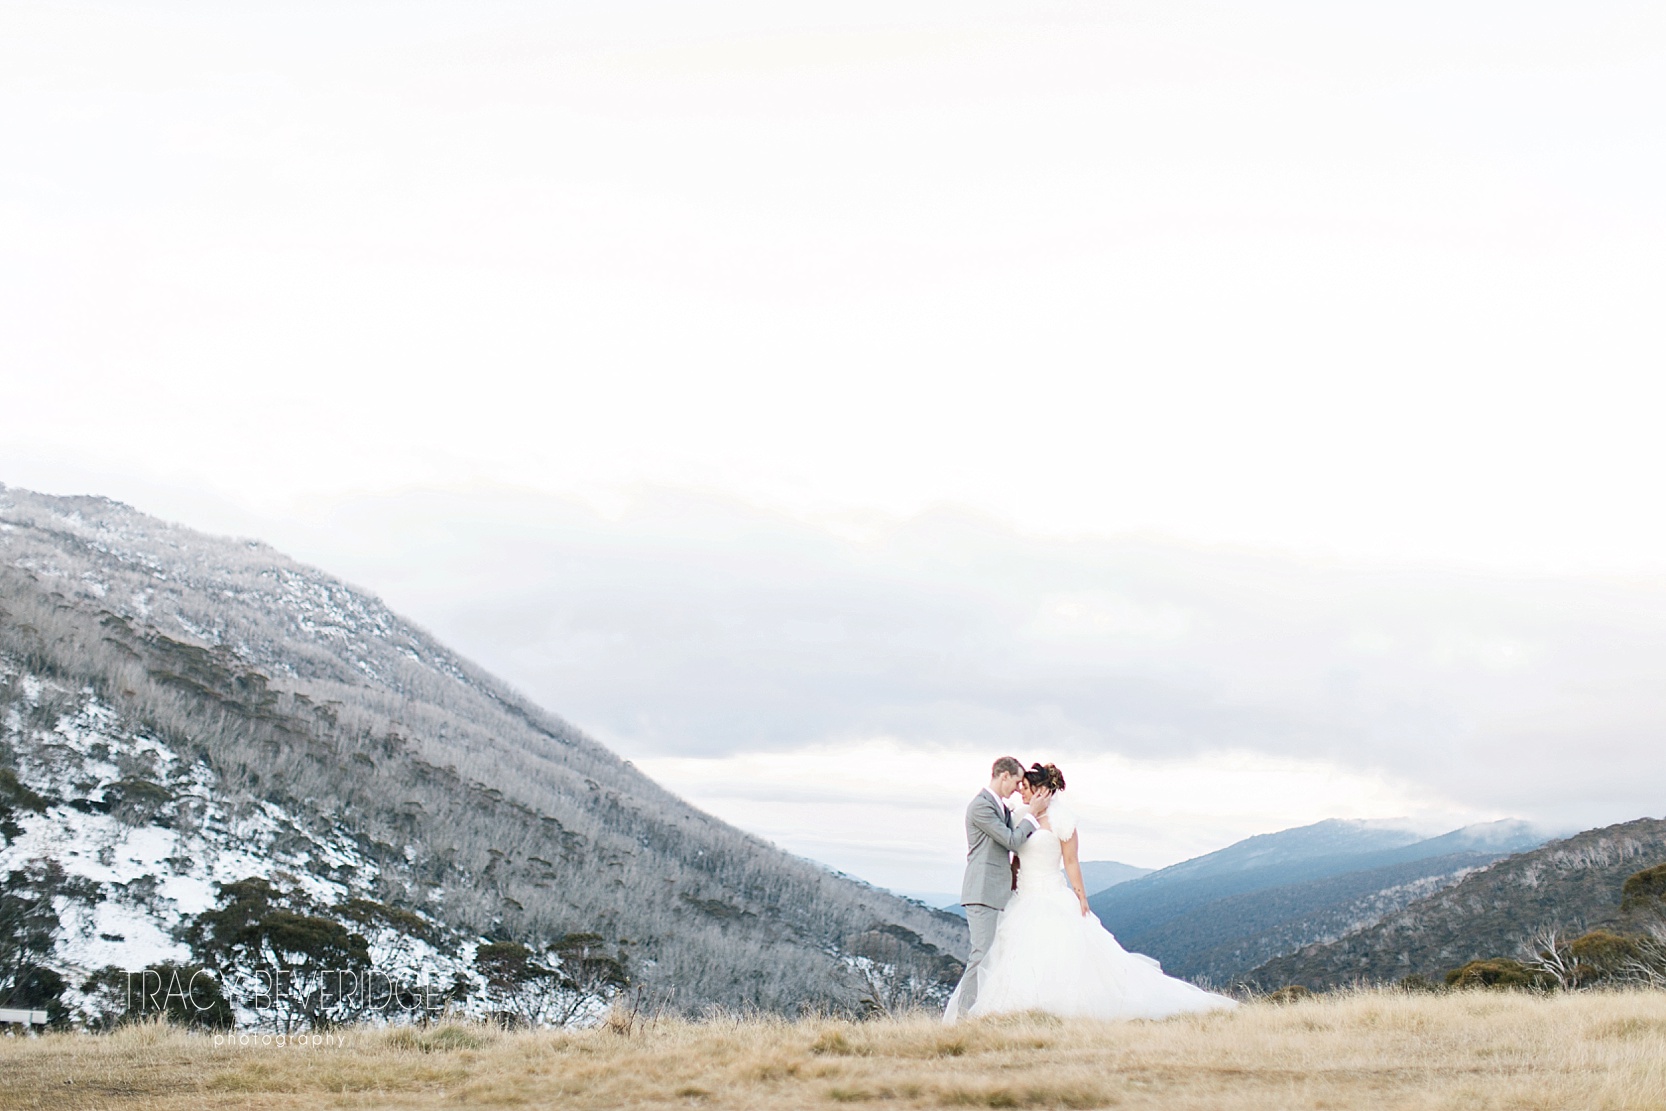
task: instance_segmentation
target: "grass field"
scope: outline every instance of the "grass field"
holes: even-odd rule
[[[347,1031],[335,1045],[215,1045],[213,1038],[150,1025],[106,1036],[68,1034],[0,1038],[0,1108],[170,1109],[209,1106],[283,1109],[500,1107],[619,1108],[979,1108],[1274,1109],[1329,1108],[1666,1109],[1666,992],[1568,995],[1358,993],[1285,1004],[1254,1003],[1230,1014],[1154,1022],[1066,1023],[1040,1015],[983,1021],[946,1030],[928,1017],[875,1022],[659,1021],[631,1031],[504,1033],[473,1026]]]

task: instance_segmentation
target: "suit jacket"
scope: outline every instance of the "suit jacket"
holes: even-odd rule
[[[1033,820],[1023,819],[1014,829],[1009,810],[986,789],[980,792],[968,805],[965,818],[968,853],[961,894],[961,905],[982,905],[1001,909],[1007,904],[1012,892],[1010,857],[1037,829]]]

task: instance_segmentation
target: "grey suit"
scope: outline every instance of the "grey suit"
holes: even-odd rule
[[[1014,829],[1010,810],[987,789],[980,792],[968,805],[965,818],[968,853],[960,900],[966,910],[971,939],[969,956],[959,989],[958,1012],[964,1015],[976,999],[979,969],[995,934],[999,913],[1009,900],[1012,890],[1011,855],[1037,830],[1034,821],[1026,818]]]

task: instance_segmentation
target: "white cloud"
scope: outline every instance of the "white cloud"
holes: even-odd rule
[[[1508,813],[1558,828],[1630,819],[1657,808],[1666,773],[1653,758],[1666,705],[1657,676],[1666,665],[1666,596],[1652,583],[1360,568],[1149,540],[1059,540],[1023,535],[980,516],[942,512],[907,521],[869,519],[856,539],[722,498],[648,489],[615,514],[515,491],[478,488],[321,503],[307,516],[244,518],[237,527],[373,590],[458,648],[632,759],[722,759],[738,753],[796,753],[855,737],[887,737],[922,748],[1053,750],[1163,762],[1241,751],[1417,786],[1418,795],[1480,813]]]
[[[1194,615],[1186,609],[1170,604],[1151,604],[1109,591],[1068,592],[1043,596],[1031,627],[1031,634],[1040,637],[1097,637],[1168,641],[1183,639],[1192,628]]]
[[[1666,31],[1645,5],[1574,19],[1559,7],[1230,5],[761,4],[319,3],[247,7],[153,0],[116,6],[11,3],[0,53],[0,137],[17,172],[0,179],[0,384],[17,412],[0,453],[9,480],[36,486],[61,467],[197,488],[270,513],[310,498],[482,481],[601,501],[637,484],[698,485],[804,516],[964,505],[1047,535],[1150,533],[1377,559],[1456,559],[1515,568],[1666,567],[1666,524],[1647,505],[1666,451],[1651,422],[1659,389],[1663,166],[1652,143]]]
[[[613,514],[520,492],[481,488],[321,503],[306,517],[243,518],[238,527],[361,585],[639,764],[690,759],[722,779],[731,759],[762,762],[782,800],[754,799],[745,812],[769,824],[747,825],[800,850],[855,861],[840,848],[814,849],[853,815],[814,752],[877,736],[922,753],[1050,752],[1183,769],[1129,804],[1154,810],[1117,836],[1152,860],[1171,859],[1286,815],[1283,825],[1341,812],[1510,814],[1560,829],[1626,820],[1657,811],[1666,773],[1654,756],[1666,710],[1666,596],[1652,583],[1348,567],[1150,540],[1059,540],[1023,535],[982,517],[945,512],[889,523],[872,517],[854,538],[721,498],[647,489]],[[1211,792],[1225,753],[1254,754],[1255,768],[1227,781],[1245,792],[1245,805]],[[1288,791],[1257,769],[1292,767]],[[1224,817],[1217,824],[1195,818],[1200,797]],[[895,862],[847,866],[876,873],[915,868]],[[1369,807],[1362,783],[1388,784]]]
[[[957,891],[964,855],[964,804],[986,782],[993,757],[1009,754],[1060,764],[1069,784],[1067,795],[1081,819],[1083,850],[1088,859],[1112,859],[1147,867],[1166,865],[1252,835],[1328,818],[1400,818],[1432,833],[1500,815],[1435,796],[1411,783],[1378,773],[1251,752],[1211,752],[1180,760],[1138,760],[1114,754],[1040,749],[1008,753],[985,748],[924,746],[892,738],[875,738],[781,752],[745,752],[705,758],[653,757],[637,759],[637,766],[667,787],[712,813],[788,848],[894,890]]]

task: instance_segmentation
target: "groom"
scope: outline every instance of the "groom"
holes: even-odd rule
[[[1015,791],[1024,767],[1013,757],[1003,757],[993,762],[990,784],[971,801],[966,810],[965,822],[968,850],[961,895],[970,930],[970,953],[957,993],[958,1009],[953,1018],[964,1017],[976,1000],[980,966],[994,937],[1000,912],[1008,902],[1015,882],[1010,857],[1038,828],[1032,816],[1026,816],[1014,825],[1011,811],[1004,801]],[[1046,811],[1050,794],[1042,791],[1032,803],[1032,814],[1038,816]]]

